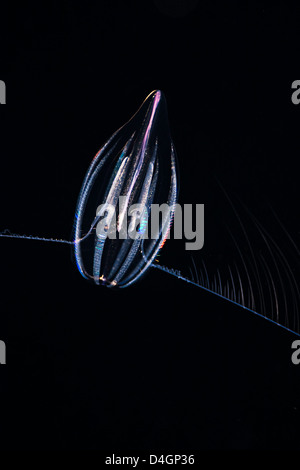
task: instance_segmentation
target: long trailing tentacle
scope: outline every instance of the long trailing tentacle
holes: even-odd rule
[[[171,268],[155,263],[154,262],[151,266],[162,271],[167,273],[175,277],[180,280],[199,288],[205,291],[213,294],[233,304],[243,308],[243,309],[260,317],[296,335],[300,337],[300,333],[276,321],[275,320],[264,315],[243,305],[239,299],[235,300],[219,293],[200,284],[182,275],[180,271],[176,269]]]
[[[241,246],[241,241],[237,242],[237,234],[233,235],[232,231],[227,227],[231,239],[237,255],[237,260],[232,260],[231,264],[224,266],[218,265],[214,272],[207,269],[203,256],[199,270],[200,275],[195,274],[195,261],[192,257],[193,275],[191,279],[177,270],[155,263],[152,266],[213,294],[270,321],[279,326],[300,336],[300,290],[296,280],[295,267],[291,266],[281,247],[243,203],[242,204],[250,217],[259,236],[255,238],[256,242],[260,240],[264,245],[257,250],[254,249],[253,240],[250,244],[250,239],[237,209],[226,194],[232,208],[233,208],[246,242],[246,248]],[[291,236],[286,230],[276,214],[276,218],[296,254],[293,262],[299,260],[300,251]],[[265,253],[261,252],[264,246]]]

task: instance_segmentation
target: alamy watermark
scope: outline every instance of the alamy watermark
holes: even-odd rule
[[[6,364],[6,345],[4,341],[0,340],[0,364]]]
[[[291,356],[292,363],[295,365],[299,365],[300,363],[300,340],[294,340],[291,346],[292,349],[295,349]]]
[[[294,105],[298,105],[300,102],[300,80],[296,80],[292,82],[291,88],[295,90],[292,94],[291,96],[291,100]]]
[[[165,204],[153,204],[148,208],[143,204],[138,204],[128,205],[128,200],[126,196],[119,196],[118,212],[115,205],[107,203],[101,204],[97,209],[96,216],[99,220],[96,227],[97,236],[101,239],[109,238],[114,239],[159,239],[163,234],[163,238],[170,238],[171,234],[170,228],[173,220],[172,234],[174,239],[186,239],[185,250],[200,250],[204,244],[204,204],[184,204],[182,207],[179,203],[172,206]]]
[[[4,81],[0,80],[0,104],[6,104],[6,86]]]

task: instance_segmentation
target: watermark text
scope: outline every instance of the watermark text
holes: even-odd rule
[[[103,239],[107,238],[114,239],[125,239],[130,238],[134,240],[141,239],[147,239],[158,240],[163,234],[163,238],[171,238],[171,232],[170,228],[173,221],[172,235],[174,239],[186,239],[185,250],[200,250],[204,244],[204,204],[184,204],[182,207],[179,203],[172,206],[165,204],[152,204],[148,208],[143,204],[138,204],[128,205],[128,201],[126,196],[120,196],[118,205],[106,203],[99,205],[96,211],[96,216],[99,220],[96,227],[96,231],[98,238]]]
[[[6,86],[4,81],[2,80],[0,80],[0,104],[6,104]]]

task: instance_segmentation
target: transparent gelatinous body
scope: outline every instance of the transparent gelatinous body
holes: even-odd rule
[[[177,199],[178,188],[175,151],[170,135],[165,98],[161,91],[154,91],[148,96],[134,116],[111,137],[94,157],[85,177],[78,200],[74,224],[74,250],[77,266],[82,276],[100,285],[125,287],[136,281],[150,266],[168,234]],[[171,211],[160,221],[154,236],[149,236],[152,205],[167,204]]]

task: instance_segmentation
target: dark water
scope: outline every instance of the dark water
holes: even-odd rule
[[[231,226],[246,257],[249,252],[230,206],[215,180],[216,176],[234,201],[241,200],[282,246],[297,281],[299,269],[297,254],[271,213],[272,208],[298,246],[298,175],[297,170],[299,109],[291,103],[291,84],[296,78],[297,36],[299,11],[279,2],[271,7],[258,3],[248,7],[230,7],[212,2],[199,2],[189,14],[167,14],[153,2],[116,2],[91,3],[65,2],[36,7],[27,3],[17,11],[5,11],[6,28],[2,28],[0,77],[7,85],[7,104],[0,109],[1,139],[1,229],[9,228],[12,232],[69,239],[78,195],[84,174],[93,156],[110,135],[132,115],[146,95],[154,89],[162,89],[167,99],[171,131],[178,155],[181,182],[179,203],[205,203],[205,242],[203,250],[194,254],[195,265],[223,266],[233,259],[240,266],[235,248],[227,243],[225,225]],[[105,452],[128,453],[129,449],[197,452],[206,449],[298,449],[299,431],[299,367],[291,362],[291,344],[297,337],[262,319],[155,269],[133,287],[115,292],[85,283],[72,263],[69,247],[24,240],[2,240],[0,246],[2,275],[0,337],[7,346],[7,365],[1,368],[1,441],[3,449],[97,449]],[[188,272],[191,261],[183,242],[169,241],[161,253],[161,263]],[[240,213],[256,251],[264,253],[265,249],[242,209]],[[289,322],[296,316],[289,310]]]

